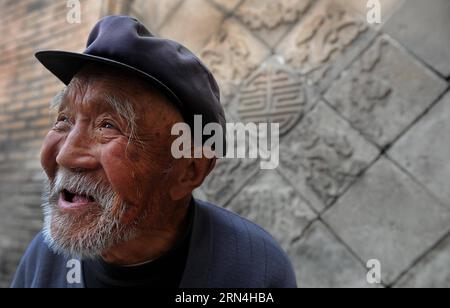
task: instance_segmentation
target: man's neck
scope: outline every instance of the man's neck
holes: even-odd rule
[[[174,219],[173,224],[162,229],[148,229],[143,231],[136,237],[129,241],[117,245],[104,252],[102,255],[102,259],[108,263],[121,266],[132,266],[138,264],[146,263],[159,258],[171,250],[178,242],[188,232],[189,222],[188,214],[191,202],[188,200],[186,205],[181,207],[176,216],[176,219]]]

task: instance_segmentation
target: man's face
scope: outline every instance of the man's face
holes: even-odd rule
[[[167,187],[171,185],[169,176],[172,159],[170,148],[173,138],[170,134],[172,125],[183,120],[177,111],[161,96],[131,76],[125,76],[114,71],[99,74],[90,68],[78,74],[68,87],[62,99],[59,103],[56,121],[44,141],[41,156],[41,163],[48,177],[48,189],[46,199],[44,203],[46,240],[55,251],[83,257],[94,257],[99,255],[106,249],[137,236],[145,222],[146,228],[164,229],[166,219],[174,209],[162,207],[168,197]]]

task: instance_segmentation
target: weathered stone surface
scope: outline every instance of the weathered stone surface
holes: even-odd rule
[[[367,21],[367,17],[370,8],[373,8],[373,4],[368,8],[369,0],[330,0],[336,2],[347,8],[352,10],[359,14],[360,17]],[[381,20],[381,24],[384,24],[401,5],[405,0],[377,0],[380,5]],[[379,27],[379,24],[373,24],[374,27]]]
[[[394,141],[446,88],[446,84],[434,74],[412,58],[391,40],[386,37],[381,37],[364,53],[362,57],[352,64],[350,68],[342,73],[340,79],[334,83],[326,95],[326,99],[348,120],[367,137],[382,147]]]
[[[219,30],[223,19],[223,14],[207,1],[205,0],[191,0],[187,1],[184,1],[175,14],[170,17],[158,31],[161,36],[173,39],[181,43],[194,52],[199,52],[213,34]]]
[[[325,214],[323,218],[362,260],[378,259],[381,263],[382,279],[385,283],[390,283],[418,257],[432,247],[434,243],[447,233],[450,228],[450,209],[446,207],[400,170],[392,163],[382,157],[371,169],[340,198],[336,205]]]
[[[450,37],[450,2],[447,0],[435,0],[431,1],[415,0],[409,0],[404,2],[402,7],[394,14],[386,24],[383,30],[399,41],[410,50],[432,66],[443,75],[447,77],[450,76],[450,45],[448,41]]]
[[[280,123],[280,136],[283,136],[291,130],[307,112],[311,109],[318,99],[317,93],[314,93],[314,89],[308,85],[308,80],[303,76],[296,75],[288,66],[283,65],[281,57],[272,57],[263,63],[260,68],[253,73],[243,83],[239,92],[228,108],[227,108],[236,120],[246,123]]]
[[[226,205],[229,200],[257,173],[259,169],[259,165],[257,161],[253,159],[246,159],[224,158],[217,161],[217,164],[215,168],[205,181],[201,187],[208,200],[222,206]]]
[[[238,23],[233,17],[226,20],[219,31],[209,40],[207,44],[200,53],[200,57],[210,69],[213,73],[219,84],[221,90],[222,100],[225,105],[234,94],[235,94],[241,83],[252,71],[258,67],[261,63],[270,53],[269,49],[251,35],[252,34]]]
[[[244,0],[243,4],[239,6],[236,14],[246,25],[250,29],[258,35],[263,40],[272,47],[282,38],[293,24],[302,19],[304,15],[308,13],[313,4],[314,0],[289,0],[283,1],[261,0]]]
[[[275,171],[261,170],[252,180],[231,202],[228,206],[229,209],[255,222],[267,230],[281,245],[285,250],[289,247],[292,241],[300,237],[305,228],[316,215],[292,186],[288,183]]]
[[[396,287],[409,288],[450,288],[450,272],[446,270],[450,263],[450,235],[435,249],[431,253],[427,255],[399,281]]]
[[[162,1],[156,0],[134,0],[130,9],[130,13],[135,16],[139,17],[141,21],[147,25],[151,31],[157,31],[171,14],[175,11],[182,0],[166,0]]]
[[[310,11],[306,17],[296,25],[283,41],[277,46],[276,51],[284,57],[288,65],[297,70],[299,74],[307,75],[313,85],[322,91],[326,89],[339,73],[344,68],[365,48],[375,36],[375,32],[370,29],[360,18],[352,15],[342,7],[331,1],[324,0],[318,2]]]
[[[364,168],[378,156],[378,150],[367,142],[359,133],[354,130],[329,107],[321,101],[318,106],[302,120],[298,127],[293,130],[281,143],[280,152],[281,169],[295,186],[317,210],[321,211],[335,200],[355,179]]]
[[[223,8],[227,11],[232,11],[243,1],[241,0],[209,0]]]
[[[450,94],[447,94],[426,116],[400,139],[391,150],[389,154],[415,177],[444,202],[450,206],[450,186],[447,182],[450,177],[450,163],[449,165],[450,142],[448,142],[448,133],[450,130]]]
[[[298,284],[300,288],[323,288],[338,287],[342,288],[347,287],[353,288],[366,287],[370,287],[366,281],[366,271],[362,264],[355,258],[321,222],[315,222],[305,233],[301,240],[293,244],[288,251],[297,275]]]

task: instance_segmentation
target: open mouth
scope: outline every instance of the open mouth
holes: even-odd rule
[[[62,192],[63,196],[65,201],[73,203],[80,203],[95,202],[95,200],[92,196],[79,194],[70,192],[70,191],[64,189]]]
[[[81,194],[69,191],[65,189],[61,192],[60,196],[59,201],[58,203],[61,208],[67,209],[71,209],[81,207],[96,202],[95,198],[89,195]]]

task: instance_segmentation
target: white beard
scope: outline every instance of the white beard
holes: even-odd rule
[[[122,201],[109,185],[105,185],[102,181],[94,180],[82,174],[72,172],[66,169],[59,169],[53,184],[47,179],[42,205],[44,214],[44,224],[43,231],[45,242],[56,253],[72,257],[87,258],[97,258],[106,250],[117,244],[128,241],[136,237],[138,228],[146,215],[141,216],[131,223],[126,225],[122,224],[120,219],[126,208],[126,203]],[[92,196],[99,205],[84,210],[82,214],[70,213],[62,213],[57,204],[59,196],[63,189]]]

